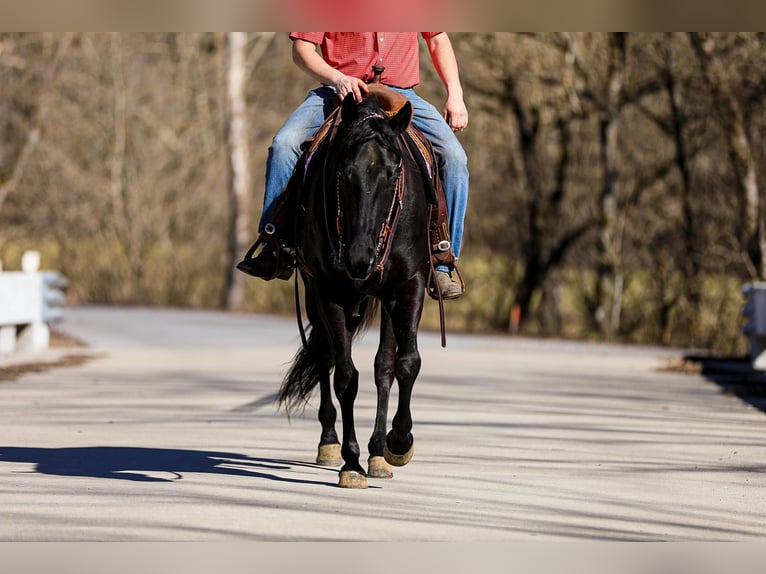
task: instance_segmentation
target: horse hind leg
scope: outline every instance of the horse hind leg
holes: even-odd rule
[[[335,429],[335,425],[337,413],[332,401],[331,392],[331,384],[328,370],[323,373],[320,379],[320,402],[318,418],[322,428],[316,461],[317,465],[335,467],[340,466],[343,462],[341,454],[341,446]]]
[[[335,430],[335,421],[338,416],[332,401],[332,386],[330,382],[330,361],[328,360],[319,367],[319,423],[322,427],[322,433],[319,438],[319,445],[317,449],[317,464],[323,466],[340,466],[343,462],[343,458],[340,453],[340,442],[338,438],[338,434]],[[329,357],[331,352],[329,348],[325,343],[322,356]]]
[[[421,367],[421,357],[417,347],[417,332],[422,309],[423,291],[423,281],[417,280],[408,284],[408,293],[402,293],[401,301],[408,301],[392,309],[392,319],[397,342],[397,354],[395,371],[398,387],[398,406],[392,421],[392,427],[386,438],[384,453],[385,460],[393,466],[405,466],[411,459],[414,452],[414,439],[411,432],[412,422],[410,406],[413,387]]]
[[[374,368],[377,393],[377,406],[375,424],[368,446],[369,457],[368,462],[368,477],[377,478],[393,478],[393,469],[384,456],[388,410],[390,390],[393,382],[396,357],[396,343],[390,317],[386,311],[382,308],[381,315],[380,342],[376,356]]]
[[[396,375],[399,391],[399,399],[397,411],[392,421],[392,428],[386,438],[386,444],[384,450],[384,459],[393,466],[403,466],[409,463],[414,453],[414,439],[411,432],[412,426],[412,421],[410,408],[411,396],[415,379],[419,373],[421,361],[419,353],[416,348],[409,352],[401,354],[397,359],[397,366]]]

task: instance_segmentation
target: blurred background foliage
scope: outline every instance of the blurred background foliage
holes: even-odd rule
[[[766,126],[766,36],[761,33],[452,33],[470,116],[469,128],[459,136],[469,156],[471,193],[461,265],[469,285],[465,297],[447,305],[448,329],[657,344],[742,353],[747,345],[740,331],[741,286],[763,276],[762,197]],[[216,33],[148,34],[2,33],[0,39],[0,257],[6,269],[17,268],[24,249],[40,249],[45,267],[59,269],[70,277],[70,301],[240,309],[266,313],[293,314],[293,284],[231,277],[233,253],[242,248],[242,233],[252,240],[261,205],[265,159],[272,136],[314,83],[291,62],[289,38],[283,33],[248,33],[242,48],[250,194],[246,201],[232,195],[231,35]],[[446,94],[424,50],[420,93],[440,108]],[[437,305],[428,302],[424,318],[426,328],[438,327]],[[236,282],[245,290],[241,300],[230,297]],[[232,244],[232,227],[240,225],[240,242]]]

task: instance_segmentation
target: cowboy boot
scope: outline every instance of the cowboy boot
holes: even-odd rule
[[[430,290],[434,293],[437,286],[441,294],[442,299],[457,299],[463,295],[463,288],[462,283],[454,280],[450,271],[434,270],[434,280],[437,284],[436,286],[432,285]]]
[[[256,257],[244,259],[236,265],[237,269],[249,275],[269,281],[275,278],[285,280],[289,279],[292,275],[295,265],[293,256],[285,250],[266,243],[263,247],[261,251]]]

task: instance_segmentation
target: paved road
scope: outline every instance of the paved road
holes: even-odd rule
[[[766,536],[766,420],[764,414],[698,376],[657,371],[671,351],[551,341],[448,335],[448,350],[441,350],[437,333],[422,334],[423,369],[413,399],[416,457],[391,480],[371,480],[367,492],[337,489],[337,471],[312,464],[319,431],[314,401],[304,413],[288,421],[270,400],[299,341],[293,321],[269,317],[193,311],[87,307],[71,309],[62,328],[89,344],[96,358],[79,367],[57,368],[0,384],[0,540],[441,540],[750,540]],[[367,335],[354,353],[363,381],[357,408],[358,431],[364,443],[373,424],[374,398],[371,369],[375,338]]]

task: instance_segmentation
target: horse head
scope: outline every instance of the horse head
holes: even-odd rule
[[[401,207],[401,194],[403,190],[403,157],[398,137],[408,126],[412,114],[411,105],[408,101],[399,111],[391,116],[382,110],[376,98],[370,97],[357,104],[352,94],[343,100],[341,111],[342,125],[335,162],[335,171],[339,222],[340,248],[339,259],[350,278],[362,280],[369,278],[381,260],[385,236],[392,231],[392,220]]]

